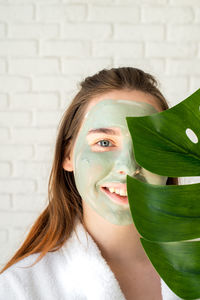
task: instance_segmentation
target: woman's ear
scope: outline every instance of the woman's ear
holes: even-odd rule
[[[74,170],[73,165],[73,145],[71,143],[71,139],[68,143],[68,148],[66,152],[65,153],[65,157],[62,163],[63,169],[69,172],[72,172]]]
[[[73,162],[71,154],[70,156],[65,158],[62,165],[64,169],[65,170],[71,172],[74,170],[73,166]]]

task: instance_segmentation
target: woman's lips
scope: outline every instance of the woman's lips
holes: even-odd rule
[[[113,202],[129,207],[128,197],[126,196],[122,196],[118,194],[114,193],[111,193],[108,188],[104,187],[101,187],[101,190],[108,195],[108,196]]]

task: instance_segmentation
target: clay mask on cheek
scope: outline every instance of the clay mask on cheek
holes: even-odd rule
[[[136,168],[138,166],[134,158],[132,142],[125,118],[128,116],[140,116],[149,115],[157,112],[153,106],[147,103],[128,100],[110,100],[106,99],[99,102],[89,110],[85,117],[82,127],[78,135],[75,143],[73,156],[74,162],[74,175],[77,188],[83,200],[87,202],[97,213],[111,223],[121,225],[125,225],[133,223],[130,210],[128,203],[114,201],[108,194],[103,187],[107,185],[120,185],[124,187],[126,183],[126,175],[133,176]],[[146,170],[142,170],[144,175],[139,179],[155,184],[166,184],[167,177],[160,176],[152,173]],[[125,191],[121,189],[115,190],[117,194]],[[113,193],[116,197],[121,198]]]

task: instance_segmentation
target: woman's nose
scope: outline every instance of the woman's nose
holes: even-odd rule
[[[117,171],[119,174],[125,175],[125,171],[121,170]]]
[[[132,149],[128,151],[123,151],[118,157],[115,164],[115,170],[118,174],[125,175],[133,176],[133,175],[138,167],[138,165],[135,160],[133,153],[133,151]]]
[[[116,170],[117,173],[122,175],[126,175],[133,176],[136,171],[137,167],[136,165],[134,168],[130,165],[129,164],[126,168],[124,165],[121,165],[117,167]]]

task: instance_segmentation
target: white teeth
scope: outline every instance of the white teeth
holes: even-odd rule
[[[125,196],[125,192],[122,190],[120,190],[120,194],[121,196]]]
[[[109,188],[109,190],[112,194],[114,192],[114,188]]]
[[[122,196],[127,196],[127,192],[125,190],[112,188],[108,188],[111,193],[114,193],[118,194]]]

